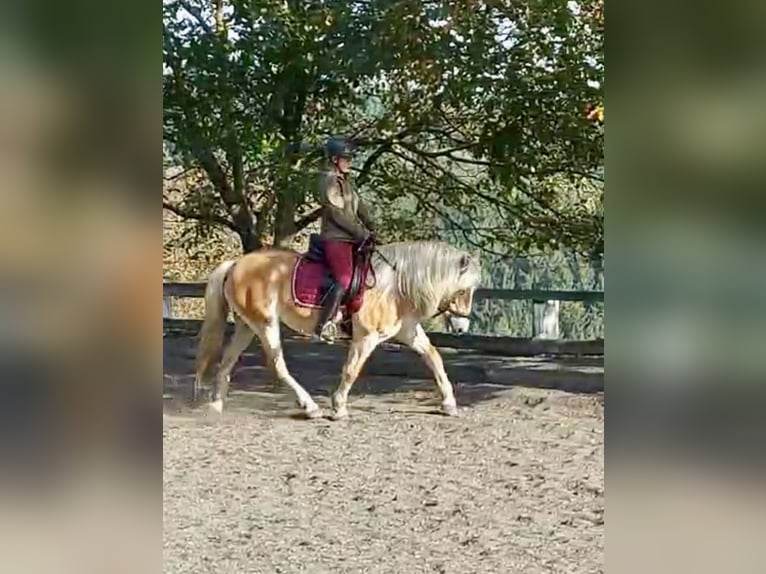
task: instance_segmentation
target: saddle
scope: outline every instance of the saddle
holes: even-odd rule
[[[300,256],[293,270],[292,285],[292,297],[297,305],[312,308],[322,308],[326,302],[328,295],[336,283],[329,267],[326,262],[323,239],[318,234],[312,234],[309,239],[308,250]],[[359,292],[369,266],[370,254],[364,250],[356,249],[354,257],[354,267],[350,289],[346,293],[342,301],[342,307]]]
[[[325,255],[324,242],[318,234],[311,234],[309,238],[309,244],[307,252],[302,256],[309,261],[325,264]]]

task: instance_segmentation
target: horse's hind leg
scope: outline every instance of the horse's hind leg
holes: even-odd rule
[[[290,387],[296,395],[298,403],[308,418],[315,418],[321,416],[321,410],[305,389],[293,378],[288,369],[284,357],[280,335],[280,325],[278,319],[272,318],[256,331],[262,344],[270,365],[278,379]]]
[[[376,333],[368,333],[359,336],[353,340],[348,356],[343,368],[340,383],[332,395],[332,400],[333,412],[332,416],[333,420],[338,420],[347,416],[347,400],[351,387],[358,377],[365,363],[379,343],[381,342],[381,337]]]
[[[228,393],[231,372],[236,364],[241,355],[253,339],[254,333],[252,329],[239,317],[235,317],[235,331],[223,354],[219,369],[214,380],[213,389],[211,400],[211,407],[217,411],[222,413],[224,401]]]

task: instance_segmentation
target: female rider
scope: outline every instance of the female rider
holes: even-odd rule
[[[343,138],[333,137],[326,142],[325,149],[329,162],[320,177],[318,193],[322,208],[320,236],[323,242],[326,261],[336,282],[335,286],[329,294],[316,328],[315,335],[328,342],[333,342],[337,334],[338,310],[351,284],[354,268],[354,258],[355,248],[362,243],[371,240],[374,227],[366,207],[350,182],[348,178],[352,163],[353,147]],[[349,316],[357,312],[362,304],[364,284],[362,284],[354,298],[347,302],[346,306]]]

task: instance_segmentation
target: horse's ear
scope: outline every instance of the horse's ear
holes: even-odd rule
[[[460,272],[461,274],[465,273],[468,269],[470,262],[470,257],[468,254],[464,254],[461,256],[460,263]]]

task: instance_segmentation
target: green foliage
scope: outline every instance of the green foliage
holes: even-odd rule
[[[541,253],[532,256],[504,258],[486,255],[482,258],[483,276],[482,285],[489,288],[508,289],[572,290],[603,291],[603,273],[599,259],[588,261],[574,253],[560,250],[555,252]],[[483,300],[475,303],[471,332],[479,334],[531,337],[533,333],[533,301],[521,301]],[[560,336],[564,339],[590,340],[604,337],[604,303],[561,302],[559,314]]]
[[[172,162],[192,170],[173,185],[175,195],[165,203],[178,214],[206,225],[222,225],[237,232],[246,250],[272,240],[285,244],[312,220],[317,155],[292,153],[291,146],[301,141],[316,144],[331,133],[356,134],[363,146],[358,179],[387,238],[436,237],[451,229],[475,248],[501,255],[564,247],[586,253],[603,251],[603,186],[598,172],[603,156],[603,129],[586,119],[587,106],[603,100],[603,31],[600,21],[601,2],[583,1],[575,12],[565,0],[524,3],[500,1],[348,1],[167,0],[163,5],[164,99],[164,138],[173,148]]]
[[[604,291],[603,255],[594,251],[587,258],[570,249],[559,248],[555,249],[547,248],[529,253],[498,256],[486,252],[481,255],[483,287],[502,289]],[[471,331],[478,334],[530,337],[533,333],[533,301],[521,301],[483,300],[475,303]],[[560,336],[565,339],[591,340],[604,337],[604,303],[561,302],[559,314]],[[471,241],[462,236],[461,230],[447,230],[445,239],[464,248],[470,248]],[[437,324],[436,330],[441,330]]]

